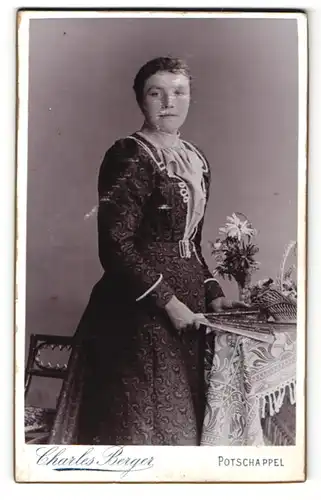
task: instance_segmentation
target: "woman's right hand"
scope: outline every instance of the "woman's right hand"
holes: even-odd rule
[[[166,303],[165,309],[173,325],[176,330],[182,330],[191,327],[199,329],[200,325],[200,318],[191,311],[185,304],[178,300],[176,296],[173,296],[167,304]]]

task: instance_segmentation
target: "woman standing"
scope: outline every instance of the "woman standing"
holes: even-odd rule
[[[239,305],[226,300],[220,286],[209,271],[201,252],[201,235],[204,215],[209,193],[210,168],[204,156],[196,147],[181,139],[178,131],[186,119],[190,102],[190,74],[185,62],[172,58],[157,58],[144,65],[135,77],[134,88],[138,104],[144,116],[143,128],[128,137],[119,140],[107,151],[100,170],[98,186],[99,198],[98,222],[99,256],[105,273],[95,286],[74,338],[75,343],[69,365],[68,377],[60,394],[57,415],[50,442],[58,444],[189,445],[199,445],[204,408],[204,332],[200,329],[198,313]]]

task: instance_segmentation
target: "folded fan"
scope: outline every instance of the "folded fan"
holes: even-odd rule
[[[256,340],[263,341],[268,343],[273,344],[275,340],[275,336],[271,328],[267,326],[263,327],[256,327],[252,331],[247,324],[247,328],[239,327],[234,326],[236,325],[229,324],[226,322],[223,324],[214,320],[206,318],[203,314],[199,314],[198,317],[199,322],[213,331],[213,330],[217,333],[227,333],[239,335]]]

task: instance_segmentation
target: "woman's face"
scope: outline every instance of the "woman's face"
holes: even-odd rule
[[[147,123],[152,129],[168,133],[172,133],[177,131],[181,127],[185,120],[188,112],[190,101],[190,84],[189,79],[184,73],[157,72],[146,80],[144,87],[143,94],[142,110],[144,114]]]

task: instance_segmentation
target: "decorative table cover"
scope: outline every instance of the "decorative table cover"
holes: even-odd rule
[[[218,446],[233,446],[295,445],[295,395],[296,373],[296,324],[264,323],[271,328],[273,343],[256,340],[239,335],[215,331],[207,335],[208,341],[206,357],[206,370],[207,398],[201,445]]]

